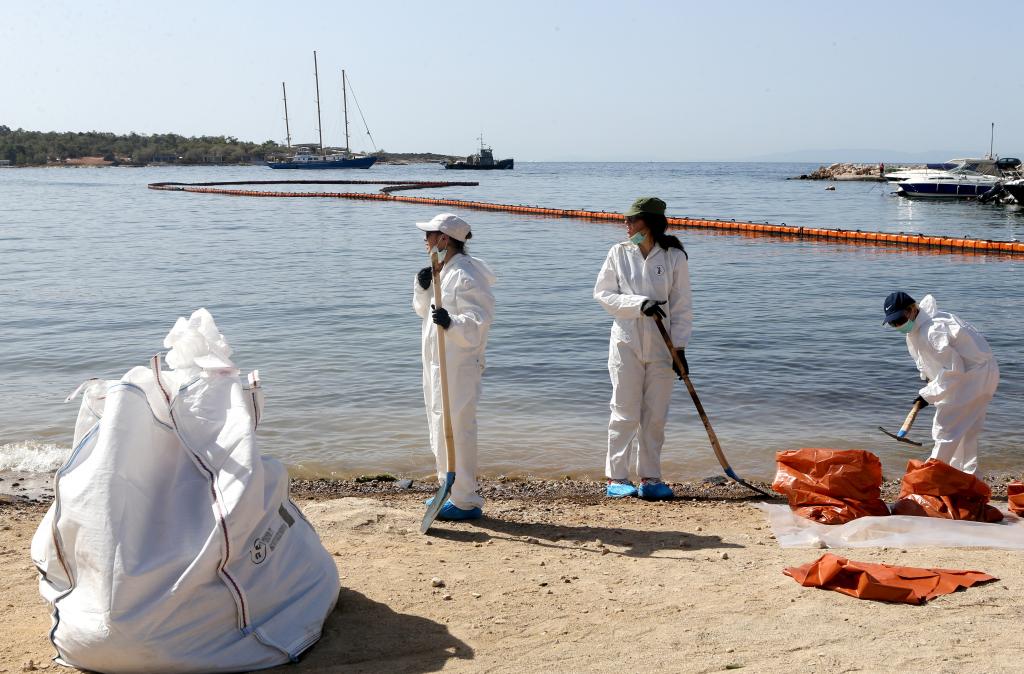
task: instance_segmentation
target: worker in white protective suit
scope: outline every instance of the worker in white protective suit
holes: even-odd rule
[[[606,467],[606,495],[611,498],[637,496],[650,500],[672,499],[673,491],[661,479],[661,455],[676,366],[653,318],[661,316],[685,369],[685,349],[691,334],[692,304],[687,255],[678,238],[666,234],[665,202],[655,197],[643,197],[636,200],[624,215],[629,240],[615,245],[611,248],[598,275],[593,296],[614,318],[611,330],[608,364],[612,386]],[[629,479],[629,463],[634,452],[640,485],[636,487]]]
[[[998,365],[986,340],[975,327],[951,313],[938,310],[933,296],[926,295],[919,304],[907,293],[899,291],[889,294],[884,303],[885,322],[906,336],[907,345],[922,378],[928,382],[920,391],[916,403],[935,405],[932,434],[935,444],[930,456],[967,473],[975,473],[978,464],[977,447],[989,403],[993,397],[999,382]]]
[[[420,270],[414,281],[413,307],[422,320],[422,341],[423,389],[431,447],[434,453],[439,480],[444,482],[448,468],[443,420],[437,330],[445,330],[446,360],[450,410],[456,455],[455,478],[449,499],[439,511],[438,518],[450,520],[476,519],[482,515],[483,498],[477,492],[477,406],[481,392],[481,379],[485,366],[485,350],[495,304],[491,288],[497,278],[485,262],[468,254],[464,245],[472,237],[470,225],[455,214],[441,213],[428,222],[417,223],[417,227],[425,232],[425,243],[428,250],[436,249],[440,262],[441,308],[433,307],[432,271],[429,266]]]

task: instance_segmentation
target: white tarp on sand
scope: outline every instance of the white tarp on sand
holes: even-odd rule
[[[1024,550],[1024,520],[1003,509],[1004,519],[1001,523],[986,523],[911,516],[874,516],[862,517],[840,525],[825,525],[797,515],[785,504],[758,503],[754,505],[765,513],[780,547],[845,548],[890,547],[985,547],[1018,550]]]
[[[339,581],[334,561],[288,495],[288,476],[280,462],[260,455],[254,433],[262,406],[260,388],[244,388],[227,346],[208,312],[200,309],[189,319],[180,319],[165,341],[172,370],[163,370],[157,356],[148,367],[135,367],[117,381],[87,381],[76,427],[72,454],[55,476],[55,500],[33,538],[31,555],[41,574],[40,591],[53,610],[52,640],[62,663],[97,672],[232,672],[264,668],[294,660],[320,637],[324,621],[337,601]]]

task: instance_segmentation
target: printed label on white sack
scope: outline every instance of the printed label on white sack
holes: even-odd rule
[[[251,561],[255,564],[261,564],[277,546],[288,528],[292,526],[295,521],[282,504],[278,509],[278,513],[283,521],[275,532],[272,527],[268,527],[261,537],[256,539],[253,543],[251,548],[250,555]]]

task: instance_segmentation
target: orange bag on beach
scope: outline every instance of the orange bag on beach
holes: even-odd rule
[[[1007,495],[1009,510],[1013,513],[1020,516],[1024,516],[1024,483],[1018,482],[1014,482],[1007,485]]]
[[[956,520],[965,520],[994,523],[1003,520],[1003,515],[998,509],[988,504],[992,490],[979,479],[936,459],[929,459],[925,462],[911,459],[908,464],[907,471],[902,480],[900,495],[893,508],[893,515],[904,515],[935,517]]]
[[[881,464],[876,455],[864,450],[847,450],[815,448],[777,452],[777,472],[772,486],[773,490],[787,497],[791,509],[799,515],[824,524],[841,524],[863,516],[889,516],[889,510],[879,496],[882,477]]]
[[[930,599],[981,583],[991,582],[998,579],[990,575],[977,571],[906,567],[853,561],[827,552],[817,560],[801,566],[785,568],[783,572],[805,587],[816,587],[835,591],[857,598],[870,600],[916,604],[924,603]]]

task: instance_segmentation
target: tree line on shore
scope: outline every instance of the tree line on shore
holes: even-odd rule
[[[106,132],[44,132],[13,129],[0,124],[0,159],[17,166],[61,164],[69,160],[91,157],[98,157],[115,164],[144,164],[156,162],[195,164],[214,163],[240,163],[264,160],[269,155],[288,151],[270,139],[263,143],[245,142],[231,136],[209,136],[187,137],[172,133],[151,135],[134,133],[122,135]]]
[[[0,160],[14,166],[39,166],[73,164],[84,158],[100,158],[105,163],[116,165],[144,165],[152,163],[195,164],[225,164],[256,163],[290,154],[294,150],[271,140],[260,143],[241,141],[233,136],[209,136],[187,137],[173,133],[159,134],[117,134],[106,132],[44,132],[19,129],[13,130],[0,124]],[[432,162],[454,159],[448,155],[429,153],[390,153],[383,150],[374,153],[382,161]]]

